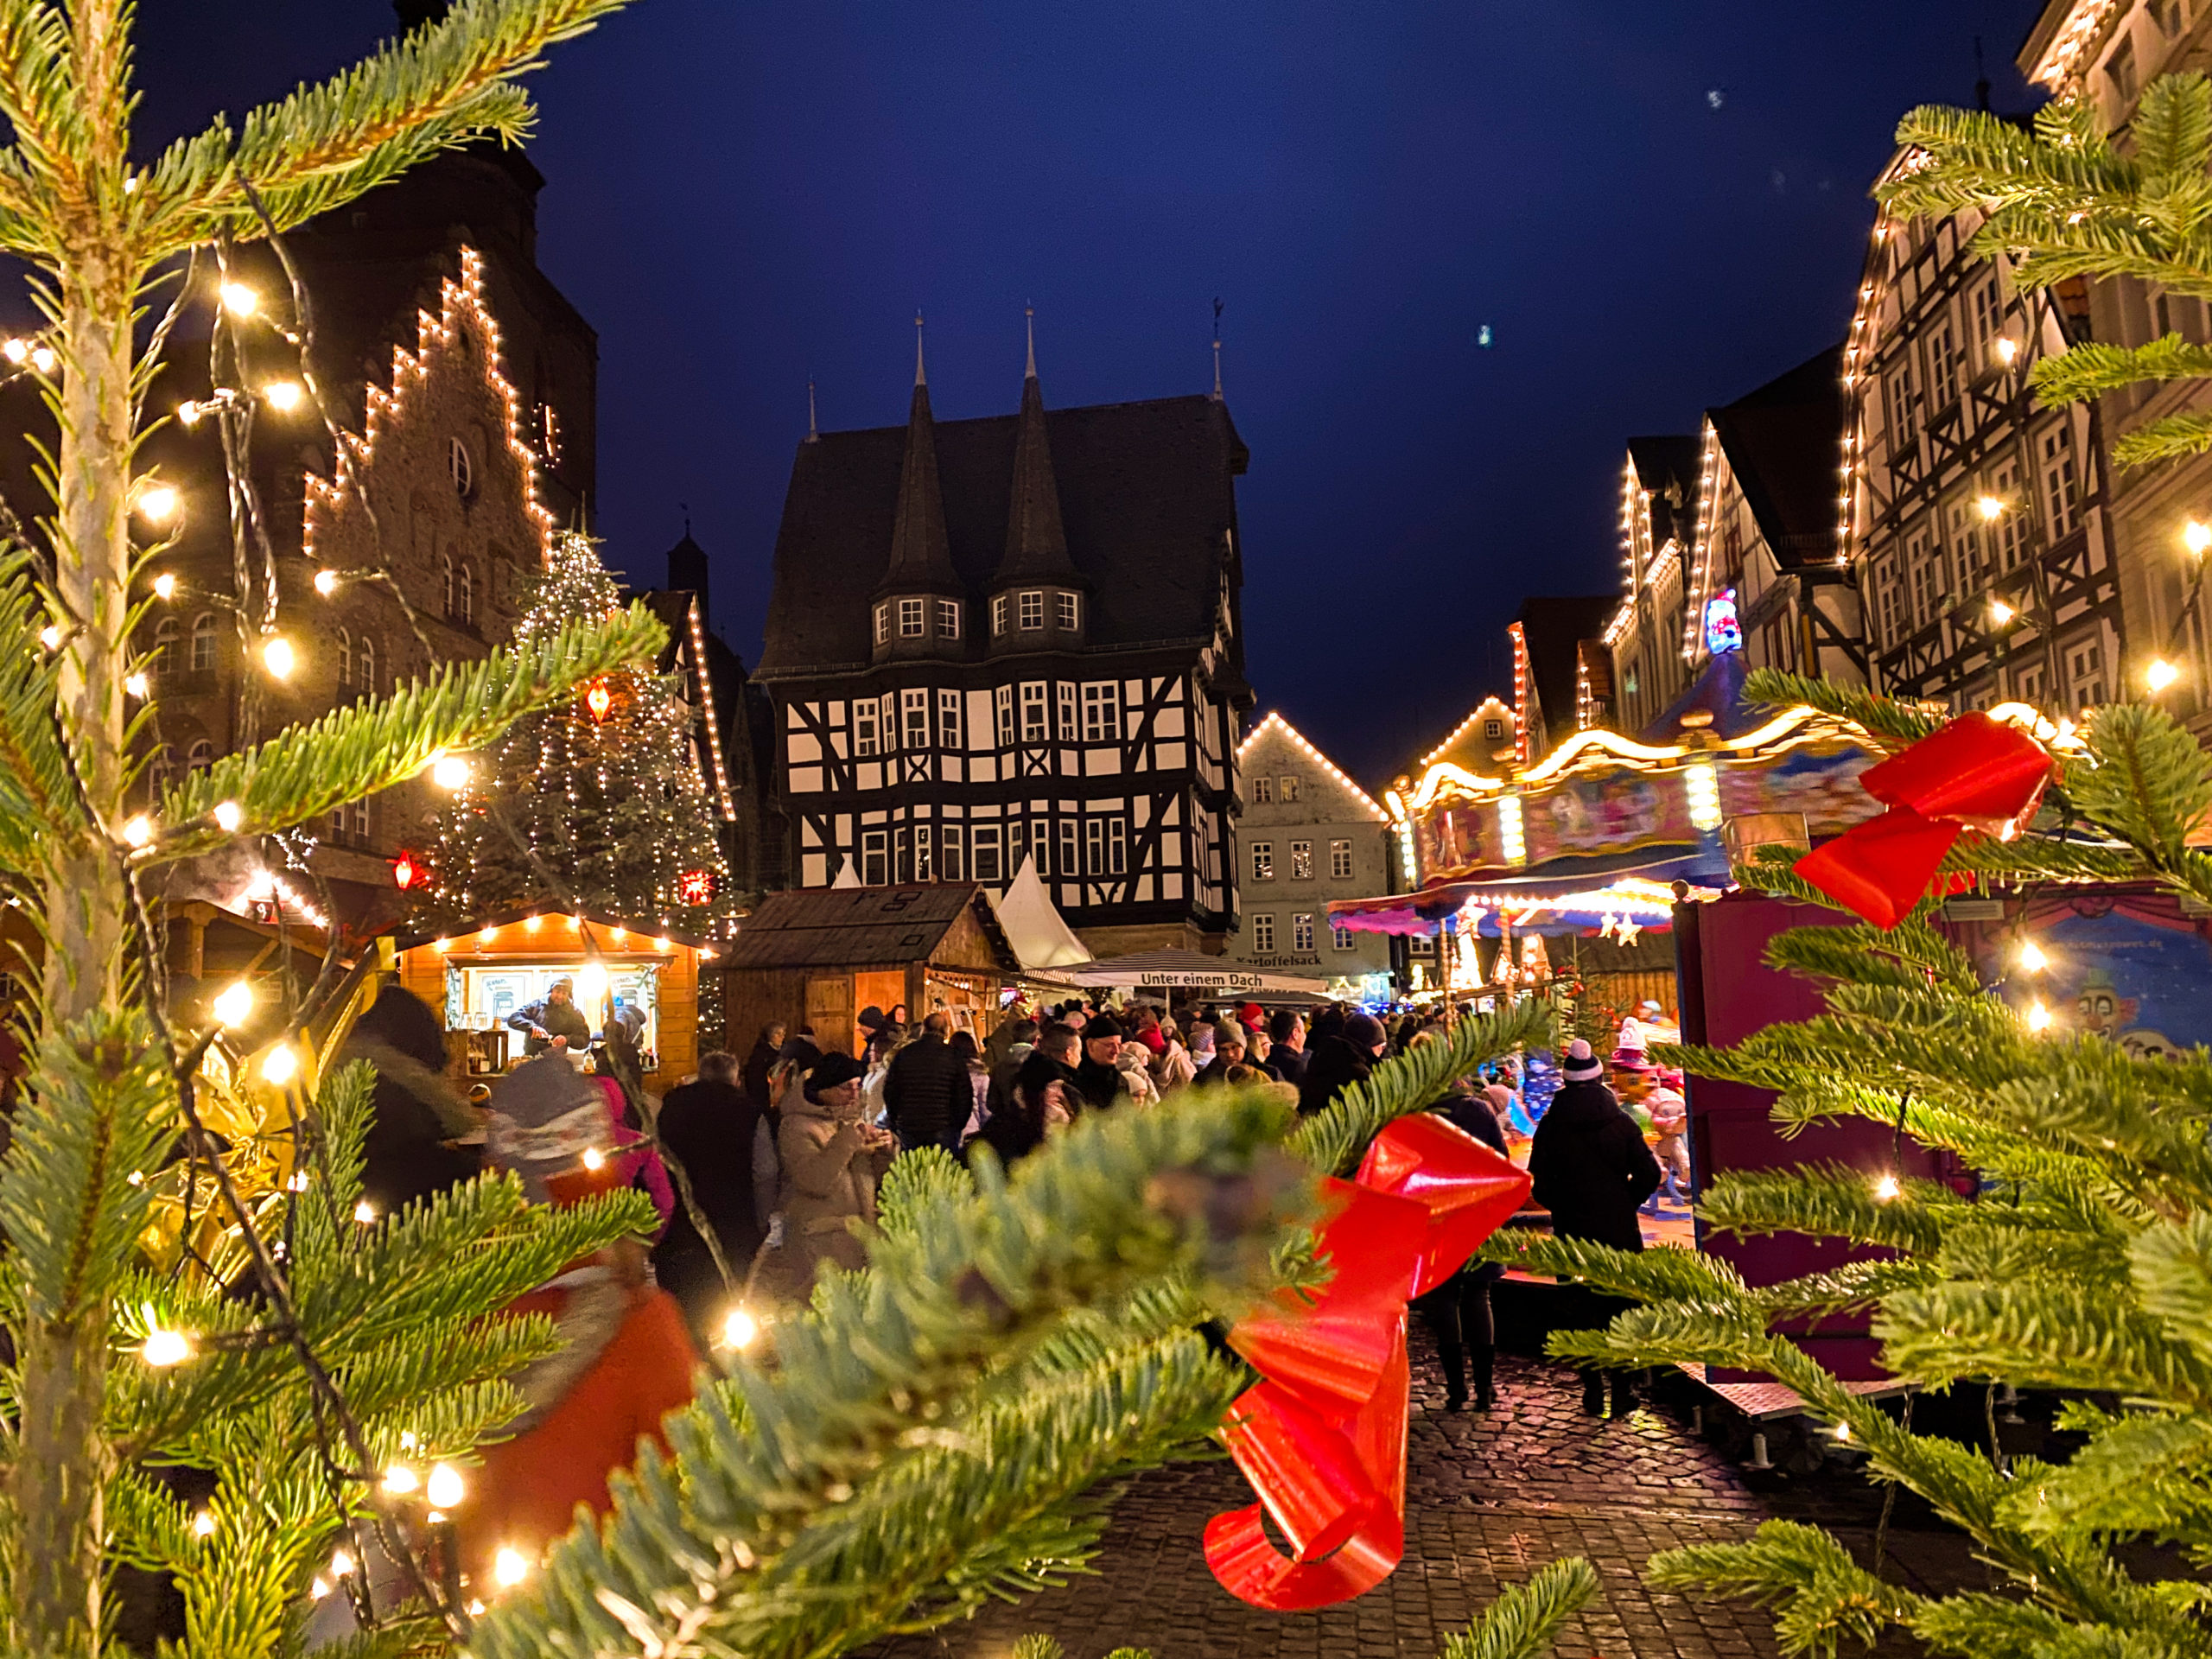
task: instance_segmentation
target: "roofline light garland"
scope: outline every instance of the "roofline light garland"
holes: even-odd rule
[[[717,721],[698,599],[694,595],[688,614],[695,667],[698,676],[710,755],[715,772],[718,802],[724,822],[735,822],[737,815],[728,779]]]
[[[1386,821],[1390,815],[1276,711],[1271,711],[1246,735],[1236,752],[1240,770],[1249,750],[1272,728],[1279,729],[1309,759],[1322,767],[1338,784],[1351,793],[1377,821]]]
[[[1496,704],[1501,715],[1510,721],[1512,712],[1510,708],[1493,693],[1486,696],[1462,720],[1444,741],[1423,757],[1421,764],[1425,767],[1433,765],[1459,742],[1472,728],[1491,704]]]
[[[1685,605],[1682,659],[1694,664],[1702,633],[1702,610],[1709,584],[1710,535],[1719,448],[1717,430],[1709,416],[1701,420],[1700,450],[1700,477],[1698,517],[1694,542],[1693,583]]]

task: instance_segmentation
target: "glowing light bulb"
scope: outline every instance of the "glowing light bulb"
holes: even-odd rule
[[[1834,1433],[1834,1439],[1840,1442],[1849,1442],[1853,1438],[1853,1432],[1848,1421],[1837,1424]]]
[[[2212,525],[2192,518],[2185,524],[2182,538],[2187,550],[2192,556],[2201,556],[2209,550],[2212,550]]]
[[[21,338],[10,338],[0,344],[0,356],[4,356],[8,362],[20,365],[29,357],[31,347],[28,341]]]
[[[2018,954],[2018,963],[2024,970],[2032,973],[2041,972],[2048,966],[2049,959],[2041,948],[2032,939],[2022,941]]]
[[[212,1010],[219,1023],[226,1028],[235,1028],[244,1024],[251,1016],[256,1002],[255,992],[243,979],[232,982],[213,1000]]]
[[[414,1492],[420,1485],[420,1478],[411,1468],[404,1464],[394,1464],[387,1468],[383,1478],[383,1487],[386,1492],[395,1495],[405,1495]]]
[[[328,1567],[334,1576],[342,1579],[352,1574],[355,1570],[355,1563],[349,1552],[341,1547],[334,1551]]]
[[[57,650],[62,642],[63,637],[62,632],[58,625],[49,624],[41,630],[40,639],[42,647],[50,652]]]
[[[450,791],[460,790],[468,783],[472,772],[468,760],[463,756],[442,753],[433,762],[432,780],[438,787]]]
[[[327,597],[335,592],[340,580],[336,570],[325,569],[318,571],[313,580],[314,588],[319,595]]]
[[[525,918],[523,925],[526,932],[537,932],[542,925],[542,917],[534,914]]]
[[[1985,493],[1977,498],[1975,505],[1980,516],[1986,521],[1993,521],[2002,515],[2005,505],[2000,499],[1992,494]]]
[[[192,1530],[195,1535],[202,1538],[212,1536],[216,1529],[216,1519],[211,1510],[203,1509],[195,1514],[192,1525]]]
[[[1878,1200],[1885,1202],[1893,1200],[1902,1195],[1902,1185],[1895,1175],[1885,1173],[1874,1183],[1873,1192]]]
[[[262,649],[264,665],[270,675],[280,681],[289,677],[297,664],[293,647],[283,635],[276,635],[269,639]]]
[[[353,1218],[357,1224],[365,1226],[373,1224],[378,1220],[378,1213],[374,1205],[365,1198],[358,1201],[353,1211]]]
[[[1995,352],[2001,363],[2009,367],[2015,361],[2019,349],[2018,344],[2009,337],[1999,337],[1995,343]]]
[[[480,931],[479,937],[480,943],[489,944],[496,938],[499,930],[496,925],[487,925]]]
[[[263,396],[271,407],[280,412],[289,412],[296,409],[304,399],[304,391],[298,383],[290,381],[277,381],[263,387]]]
[[[30,354],[34,367],[41,373],[51,373],[59,360],[56,354],[49,346],[39,346],[33,348]]]
[[[582,1155],[582,1161],[586,1170],[595,1173],[603,1168],[606,1161],[604,1153],[595,1147],[586,1148]]]
[[[448,1464],[442,1462],[433,1465],[426,1484],[426,1497],[431,1504],[442,1510],[450,1510],[459,1506],[466,1496],[465,1483],[460,1471]]]
[[[219,288],[219,297],[224,308],[234,316],[242,318],[252,316],[259,305],[259,296],[255,289],[243,283],[226,281]]]
[[[140,1349],[140,1357],[145,1364],[156,1368],[172,1367],[191,1358],[193,1351],[191,1344],[182,1333],[158,1329],[149,1333]]]
[[[2180,671],[2175,664],[2163,658],[2157,658],[2151,663],[2145,671],[2145,682],[2153,692],[2161,691],[2171,685],[2179,677]]]
[[[1993,599],[1989,607],[1990,618],[1995,626],[2001,626],[2008,625],[2015,619],[2017,613],[2013,607],[2001,599]]]
[[[261,1068],[263,1077],[272,1085],[282,1087],[294,1079],[299,1070],[298,1056],[289,1045],[280,1044],[270,1050],[264,1058]]]
[[[165,484],[152,484],[139,491],[135,503],[137,512],[150,524],[165,524],[175,516],[181,501],[181,494],[175,486]]]
[[[311,1599],[318,1601],[326,1598],[331,1592],[331,1586],[324,1578],[318,1574],[312,1580],[309,1591]]]
[[[149,688],[148,678],[143,671],[135,671],[126,677],[124,686],[127,695],[136,699],[143,700],[147,696]]]
[[[747,1350],[758,1338],[760,1330],[757,1319],[741,1306],[731,1310],[726,1316],[721,1332],[721,1345],[737,1351]]]
[[[2049,1008],[2039,1000],[2031,1004],[2026,1014],[2026,1023],[2031,1031],[2040,1032],[2045,1030],[2051,1025],[2053,1017]]]
[[[589,963],[577,975],[577,990],[580,1000],[587,1004],[595,1007],[605,999],[610,989],[610,979],[606,969],[597,963]]]
[[[527,1558],[519,1551],[511,1547],[501,1547],[495,1555],[493,1572],[494,1580],[500,1588],[510,1588],[520,1583],[528,1577],[531,1568]]]
[[[151,587],[156,597],[165,601],[174,599],[177,589],[177,579],[174,573],[163,572],[155,577]]]
[[[153,822],[147,815],[142,814],[132,817],[123,825],[121,833],[123,840],[132,848],[144,848],[153,840],[155,832]]]
[[[193,400],[187,400],[178,404],[175,411],[179,422],[188,429],[194,427],[206,411],[201,404]]]
[[[225,801],[217,804],[212,815],[219,828],[227,833],[235,833],[242,824],[244,817],[242,807],[236,801]]]

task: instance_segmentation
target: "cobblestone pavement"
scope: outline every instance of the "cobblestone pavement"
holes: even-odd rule
[[[1797,1519],[1834,1528],[1866,1560],[1880,1498],[1854,1477],[1837,1473],[1763,1496],[1672,1411],[1646,1408],[1618,1422],[1581,1415],[1574,1374],[1536,1361],[1500,1355],[1497,1411],[1448,1414],[1417,1326],[1405,1561],[1382,1586],[1350,1604],[1315,1613],[1284,1617],[1247,1606],[1217,1586],[1204,1563],[1199,1538],[1210,1516],[1249,1501],[1248,1487],[1226,1462],[1189,1465],[1157,1471],[1137,1483],[1118,1508],[1093,1578],[922,1637],[881,1644],[874,1659],[1005,1659],[1015,1637],[1033,1630],[1053,1633],[1073,1659],[1096,1659],[1120,1644],[1150,1648],[1160,1659],[1427,1659],[1507,1586],[1560,1555],[1583,1554],[1599,1567],[1603,1590],[1556,1647],[1561,1659],[1766,1659],[1779,1653],[1767,1614],[1737,1603],[1692,1602],[1649,1590],[1639,1573],[1652,1553],[1681,1545],[1740,1539],[1767,1517]],[[1901,1513],[1889,1535],[1890,1577],[1930,1592],[1982,1581],[1958,1535],[1913,1528]],[[1901,1638],[1884,1656],[1915,1651]]]

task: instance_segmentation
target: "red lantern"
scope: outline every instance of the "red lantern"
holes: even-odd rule
[[[422,872],[410,854],[403,850],[395,860],[393,867],[393,878],[397,887],[403,891],[410,890]]]
[[[679,899],[685,906],[702,906],[712,902],[715,890],[715,879],[712,872],[702,869],[683,872],[679,878]]]
[[[593,682],[585,699],[587,708],[594,723],[603,723],[610,713],[612,705],[612,693],[604,679]]]

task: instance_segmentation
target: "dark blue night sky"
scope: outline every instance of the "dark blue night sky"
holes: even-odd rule
[[[928,315],[932,396],[939,419],[1012,411],[1019,397],[1023,302],[1035,303],[1045,396],[1054,405],[1173,395],[1209,384],[1211,301],[1223,297],[1228,398],[1254,458],[1242,490],[1249,671],[1259,695],[1367,782],[1388,779],[1499,679],[1504,624],[1524,594],[1612,590],[1619,457],[1628,435],[1678,429],[1841,336],[1872,215],[1865,193],[1908,105],[1973,99],[1974,36],[1984,38],[1999,108],[2024,103],[2010,58],[2037,12],[2032,0],[1351,4],[1137,0],[1103,6],[647,0],[557,53],[533,86],[543,107],[541,261],[601,333],[600,524],[610,563],[655,582],[685,504],[715,563],[715,620],[749,664],[758,654],[773,535],[811,372],[825,429],[903,421],[917,308]],[[384,0],[142,0],[143,133],[164,135],[329,72],[392,29]]]

